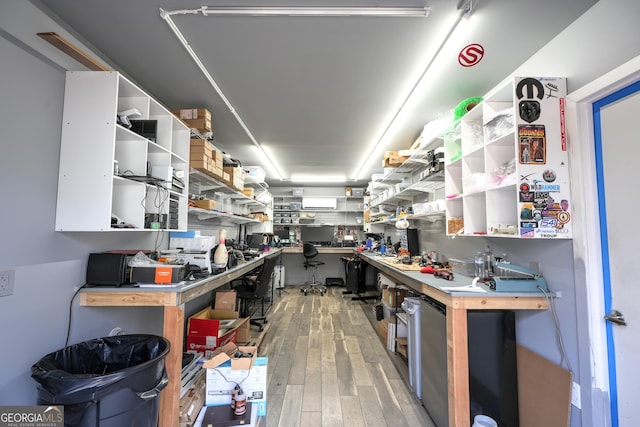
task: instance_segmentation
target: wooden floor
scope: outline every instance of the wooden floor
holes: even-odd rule
[[[269,357],[268,364],[269,382],[267,396],[267,417],[259,422],[259,426],[395,426],[434,426],[423,406],[411,391],[405,378],[407,369],[400,357],[386,350],[374,329],[375,317],[371,302],[352,301],[348,295],[343,297],[344,288],[330,287],[325,295],[311,294],[306,296],[295,287],[288,287],[281,294],[276,290],[270,311],[268,327],[261,338],[259,354]]]

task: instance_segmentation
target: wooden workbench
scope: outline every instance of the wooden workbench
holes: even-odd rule
[[[363,260],[394,280],[419,294],[426,295],[446,305],[447,350],[449,421],[451,427],[470,427],[469,364],[468,355],[467,310],[545,310],[549,308],[547,301],[541,293],[510,293],[489,291],[485,293],[465,292],[457,292],[442,288],[463,287],[471,284],[472,278],[458,276],[452,281],[436,278],[432,275],[408,270],[394,263],[391,258],[364,252],[359,255]]]
[[[185,304],[222,286],[242,276],[263,264],[265,256],[278,254],[281,250],[273,250],[265,255],[255,258],[222,273],[186,283],[178,286],[154,287],[119,287],[115,288],[103,287],[83,288],[80,293],[80,304],[84,306],[117,306],[138,307],[161,306],[164,312],[163,329],[163,335],[170,343],[172,349],[164,360],[169,380],[167,387],[160,394],[159,427],[174,427],[179,425],[182,354],[184,346],[184,338],[183,334],[185,317]]]

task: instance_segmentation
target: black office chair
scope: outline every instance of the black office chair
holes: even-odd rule
[[[265,310],[264,299],[269,290],[273,272],[278,260],[278,254],[267,256],[257,275],[247,275],[242,278],[242,284],[232,288],[237,291],[237,296],[240,301],[240,316],[244,318],[249,316],[251,325],[258,326],[260,331],[264,330],[264,325],[267,321]],[[252,302],[260,302],[261,306],[261,315],[254,318],[253,314],[257,309],[250,313],[250,306]]]
[[[316,281],[316,273],[321,265],[325,264],[324,262],[312,260],[319,254],[317,248],[313,245],[309,243],[303,243],[303,254],[305,258],[304,265],[304,269],[311,269],[311,280],[304,283],[306,284],[300,289],[306,296],[308,292],[319,292],[323,296],[327,289],[321,281]]]

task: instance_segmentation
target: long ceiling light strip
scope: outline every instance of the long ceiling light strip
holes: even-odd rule
[[[283,175],[253,135],[235,109],[235,108],[224,94],[220,87],[208,71],[189,43],[170,17],[173,13],[164,11],[163,9],[160,9],[161,17],[165,20],[176,36],[205,76],[211,85],[221,98],[232,114],[243,129],[251,141],[262,153],[274,172],[275,172],[279,180],[284,180]]]
[[[472,0],[460,0],[456,8],[460,11],[455,21],[448,32],[445,36],[420,76],[416,81],[382,133],[379,139],[370,150],[368,155],[358,168],[356,173],[352,177],[353,181],[362,178],[361,174],[366,166],[371,162],[373,156],[382,142],[385,138],[387,134],[403,111],[404,108],[408,103],[430,69],[436,59],[464,17],[471,13],[472,7]]]
[[[256,139],[206,68],[170,16],[174,15],[197,15],[201,13],[204,16],[303,16],[333,17],[342,16],[398,17],[428,17],[430,7],[293,7],[220,7],[210,8],[205,5],[199,8],[168,11],[160,9],[160,15],[165,20],[184,47],[241,126],[251,141],[263,154],[280,180],[284,180],[283,175],[261,145]]]
[[[356,172],[352,177],[353,180],[359,180],[364,169],[372,160],[373,156],[391,128],[403,111],[403,110],[414,94],[418,87],[429,71],[431,67],[463,18],[469,13],[470,9],[462,9],[450,29],[445,36],[432,57],[429,61],[424,70],[409,91],[399,107],[385,128],[380,137],[370,150],[369,154],[360,165]]]
[[[426,7],[237,7],[231,6],[211,7],[203,6],[196,9],[186,9],[167,12],[169,14],[196,14],[201,13],[206,16],[311,16],[330,17],[349,16],[410,17],[427,17],[429,13],[430,8]]]

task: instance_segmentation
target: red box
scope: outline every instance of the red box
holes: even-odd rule
[[[209,308],[205,309],[191,316],[188,321],[186,348],[186,352],[194,352],[203,353],[206,357],[210,357],[212,352],[219,347],[229,343],[238,343],[248,342],[250,338],[249,323],[249,318],[239,318],[238,312],[226,310],[217,310]],[[234,324],[229,328],[224,328],[225,321]]]

